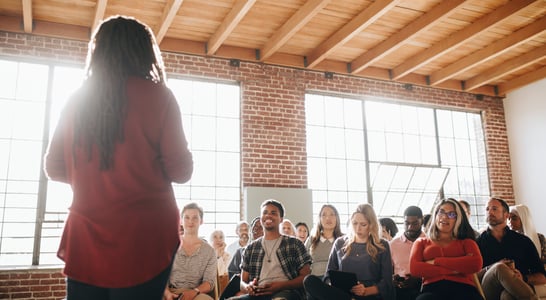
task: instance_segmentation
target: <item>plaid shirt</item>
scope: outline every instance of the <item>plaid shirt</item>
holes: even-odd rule
[[[299,271],[307,264],[311,264],[311,258],[304,245],[301,241],[295,238],[281,235],[281,241],[276,253],[278,259],[285,275],[291,280],[299,276]],[[262,244],[263,236],[248,245],[243,253],[243,259],[241,265],[241,269],[249,273],[249,279],[259,278],[265,253]],[[302,286],[299,290],[300,295],[304,295]]]

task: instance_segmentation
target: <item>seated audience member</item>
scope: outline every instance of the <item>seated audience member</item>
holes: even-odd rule
[[[467,201],[463,200],[458,200],[459,204],[461,204],[462,208],[463,208],[468,220],[469,220],[469,224],[471,221],[471,207],[469,203]],[[479,235],[479,232],[474,229],[473,229],[476,239]]]
[[[525,235],[532,241],[540,256],[543,264],[546,264],[546,241],[544,236],[540,233],[536,232],[535,226],[532,218],[531,213],[527,206],[520,204],[521,205],[511,206],[510,208],[509,225],[512,230]]]
[[[304,222],[299,222],[295,225],[296,231],[296,236],[303,244],[306,241],[309,235],[309,230],[308,225]]]
[[[229,264],[228,269],[229,278],[232,278],[236,274],[240,274],[241,271],[240,266],[242,259],[242,255],[244,247],[237,249]],[[250,229],[251,231],[250,241],[255,240],[263,236],[263,226],[262,228],[260,217],[257,217],[252,220]]]
[[[423,285],[421,293],[417,298],[419,300],[432,299],[461,300],[482,300],[482,296],[474,282],[473,276],[481,269],[482,259],[478,246],[474,240],[475,235],[460,204],[455,199],[449,198],[440,202],[435,208],[427,237],[417,239],[412,247],[410,259],[410,271],[412,275],[423,277]]]
[[[487,299],[538,299],[530,285],[545,284],[546,280],[544,266],[540,260],[537,250],[532,241],[526,236],[510,230],[507,225],[507,220],[509,216],[509,207],[505,201],[499,198],[491,198],[488,202],[486,208],[486,221],[489,227],[476,239],[483,258],[483,268],[480,275],[483,290]]]
[[[225,250],[226,246],[224,234],[222,230],[215,230],[211,233],[209,242],[213,247],[215,251],[216,255],[218,271],[218,283],[217,281],[218,288],[218,292],[222,293],[224,289],[227,285],[229,280],[228,273],[228,266],[231,260],[231,255]]]
[[[317,276],[322,279],[326,271],[331,250],[334,242],[337,238],[342,236],[339,213],[333,205],[326,204],[321,207],[316,224],[311,235],[306,241],[305,245],[312,259],[311,270],[311,274]]]
[[[211,300],[212,298],[206,294],[213,290],[215,285],[217,270],[217,263],[214,249],[205,241],[199,237],[199,228],[203,221],[203,210],[195,203],[189,203],[183,207],[181,215],[184,229],[184,233],[181,239],[181,245],[175,256],[168,286],[165,290],[163,300],[170,300],[178,299],[185,300]]]
[[[230,280],[228,284],[224,290],[221,294],[219,299],[223,300],[236,295],[240,294],[240,275],[241,271],[240,266],[242,259],[242,254],[245,248],[246,247],[244,247],[237,249],[228,267],[228,272]],[[257,239],[263,236],[263,228],[261,225],[260,217],[257,217],[252,220],[250,227],[251,236],[250,241]]]
[[[303,288],[303,278],[310,273],[310,267],[311,259],[303,244],[297,239],[280,233],[280,225],[284,216],[284,208],[281,203],[270,198],[261,204],[261,222],[264,229],[264,236],[251,242],[245,249],[243,253],[241,280],[241,290],[245,295],[237,296],[229,299],[274,299],[297,300],[305,299]]]
[[[294,237],[296,236],[296,232],[295,227],[292,222],[288,219],[284,219],[280,225],[281,233],[285,235]]]
[[[426,237],[422,230],[423,220],[423,215],[421,209],[416,206],[410,206],[404,210],[404,233],[391,240],[389,244],[394,268],[393,284],[396,289],[396,299],[401,300],[412,300],[416,298],[420,290],[422,281],[420,276],[412,276],[410,269],[410,254],[412,246],[416,239]]]
[[[236,228],[236,234],[238,238],[238,239],[229,245],[226,250],[230,255],[232,257],[238,249],[244,247],[248,244],[249,238],[249,224],[245,221],[241,221],[237,223]]]
[[[392,282],[392,265],[388,242],[380,238],[380,226],[372,206],[368,204],[360,204],[351,217],[351,230],[349,234],[338,238],[335,242],[329,258],[325,281],[314,275],[307,276],[304,281],[305,289],[309,300],[326,300],[377,299],[395,299],[395,291]],[[336,287],[330,285],[328,271],[337,270],[356,274],[358,283],[351,288],[350,294]]]
[[[380,217],[379,222],[381,226],[381,237],[387,240],[387,241],[391,241],[396,235],[398,232],[398,228],[395,222],[390,218],[381,218]]]
[[[211,233],[209,242],[214,249],[216,255],[218,267],[218,274],[227,276],[228,272],[228,265],[231,260],[231,256],[225,249],[226,247],[224,234],[222,230],[215,230]]]

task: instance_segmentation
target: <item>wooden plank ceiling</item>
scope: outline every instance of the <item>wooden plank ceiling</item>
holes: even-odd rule
[[[347,74],[364,77],[502,97],[508,92],[546,77],[546,0],[375,0],[124,0],[1,0],[0,5],[0,30],[88,41],[91,31],[105,18],[119,14],[132,16],[148,24],[154,31],[163,51],[167,51],[264,63],[314,70],[331,74]]]

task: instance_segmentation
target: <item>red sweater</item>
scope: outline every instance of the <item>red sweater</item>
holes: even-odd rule
[[[422,277],[424,285],[443,280],[448,280],[468,284],[474,286],[472,276],[481,269],[482,263],[482,258],[476,242],[470,239],[460,240],[455,240],[446,246],[440,246],[428,238],[420,238],[414,242],[412,247],[410,259],[410,271],[413,276]],[[434,260],[434,264],[425,263],[430,260]]]
[[[193,171],[193,162],[182,127],[180,110],[172,92],[164,86],[140,78],[130,78],[127,82],[127,115],[124,125],[124,142],[117,144],[114,153],[114,165],[111,170],[100,171],[97,149],[93,149],[92,159],[88,162],[88,155],[80,148],[73,149],[74,106],[78,99],[77,94],[67,103],[50,144],[45,160],[45,171],[51,179],[69,183],[73,191],[73,200],[58,251],[58,257],[65,261],[64,273],[72,279],[96,286],[114,288],[128,287],[148,281],[170,265],[179,243],[179,214],[171,182],[188,182]]]

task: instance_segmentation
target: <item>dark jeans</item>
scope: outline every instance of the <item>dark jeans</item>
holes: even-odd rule
[[[421,294],[417,298],[417,300],[459,300],[463,299],[468,300],[483,300],[475,286],[447,280],[442,280],[440,281],[424,285]]]
[[[399,300],[415,300],[419,294],[420,291],[419,288],[396,288],[396,299]]]
[[[330,285],[325,283],[318,277],[314,275],[307,275],[304,280],[304,286],[307,296],[307,300],[341,300],[362,299],[380,299],[376,296],[360,297],[352,295],[342,290]]]
[[[149,281],[133,287],[123,288],[103,288],[79,282],[69,278],[67,280],[67,300],[162,300],[166,285],[170,275],[171,267],[170,265],[169,267],[153,278]]]
[[[230,298],[230,299],[237,300],[275,300],[279,299],[286,300],[302,300],[298,293],[296,291],[292,290],[283,290],[278,292],[273,295],[263,296],[251,296],[247,294]]]

